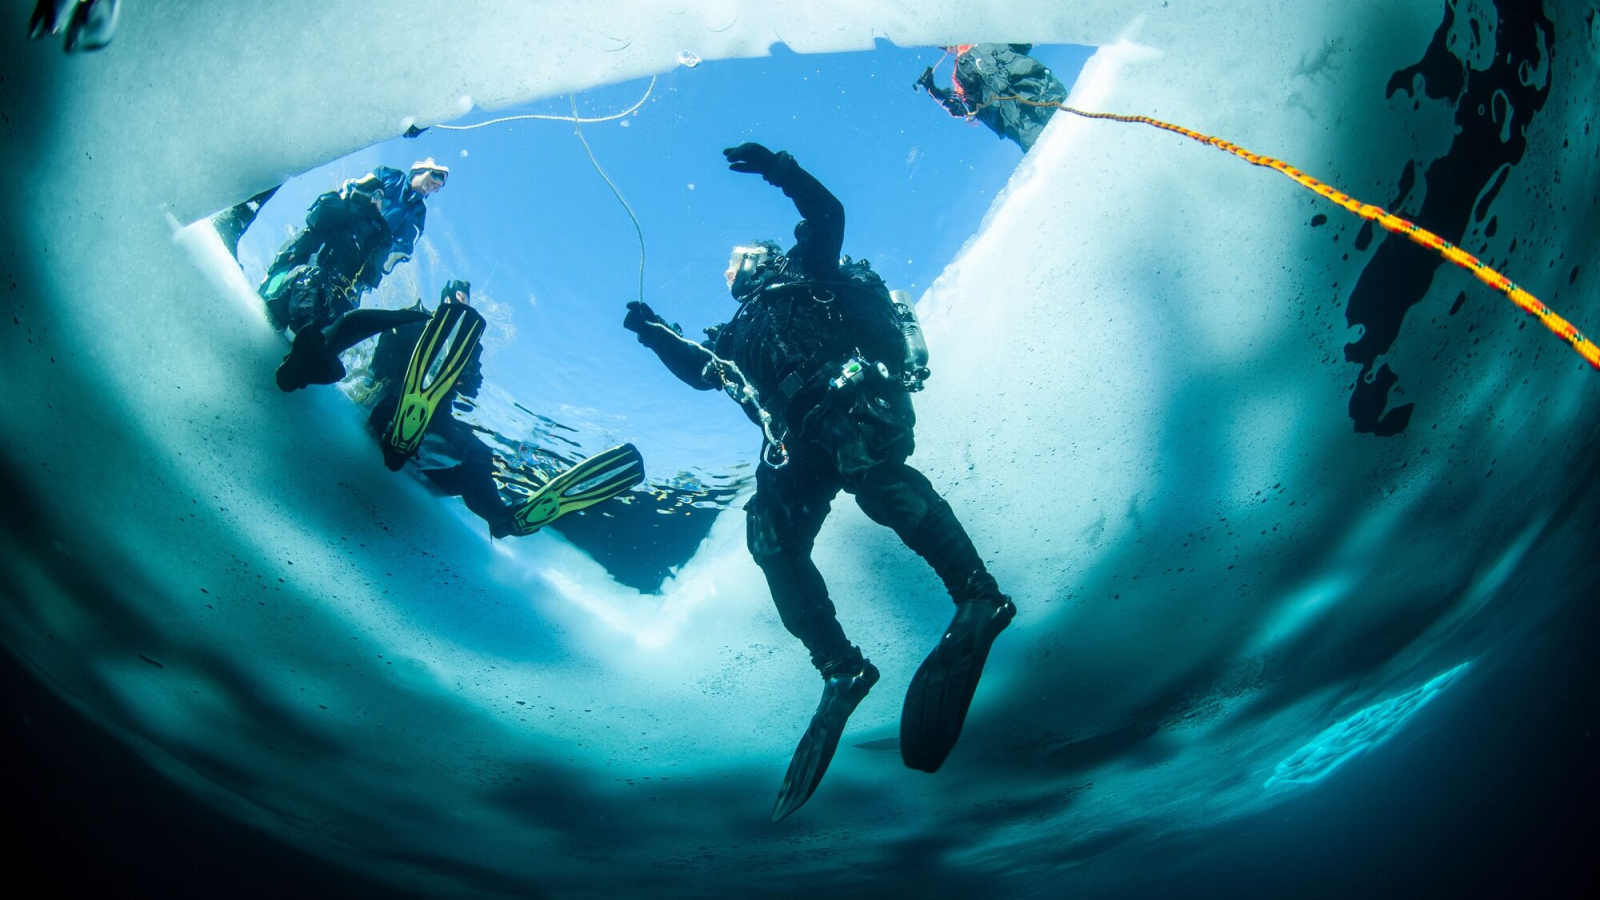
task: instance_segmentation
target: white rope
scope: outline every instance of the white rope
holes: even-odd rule
[[[499,118],[463,126],[439,124],[430,127],[441,130],[464,131],[512,121],[533,120],[560,121],[578,123],[600,123],[624,118],[639,109],[649,98],[658,78],[653,75],[645,93],[638,102],[624,111],[606,117],[584,118],[577,116],[574,105],[574,116],[566,116],[539,114],[526,114]]]
[[[574,112],[574,130],[595,169],[627,212],[634,226],[639,244],[640,254],[638,290],[638,300],[644,302],[644,276],[646,260],[646,246],[641,227],[636,215],[615,184],[603,170],[583,135],[576,113],[575,97],[568,95]]]

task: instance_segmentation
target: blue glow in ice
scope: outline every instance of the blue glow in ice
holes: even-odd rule
[[[1381,744],[1395,734],[1413,716],[1470,666],[1470,661],[1460,664],[1414,689],[1367,707],[1322,732],[1292,755],[1278,764],[1273,775],[1262,786],[1269,788],[1276,784],[1310,784],[1323,779],[1358,754]]]

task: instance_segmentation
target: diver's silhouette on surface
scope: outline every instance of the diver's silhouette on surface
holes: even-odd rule
[[[957,606],[955,618],[914,678],[903,709],[901,749],[906,765],[931,772],[939,767],[957,739],[991,643],[1015,614],[949,506],[919,471],[904,462],[913,450],[914,412],[908,395],[927,374],[909,345],[904,313],[867,263],[841,262],[845,212],[838,199],[788,155],[748,142],[724,152],[733,171],[759,174],[793,200],[803,219],[795,228],[797,242],[787,254],[769,240],[736,248],[725,276],[739,307],[727,323],[707,329],[704,344],[688,340],[641,302],[630,303],[624,323],[680,379],[699,390],[729,389],[766,433],[755,495],[747,507],[747,546],[766,577],[782,622],[806,647],[825,682],[822,700],[795,753],[772,813],[777,821],[809,799],[827,769],[849,716],[879,678],[878,670],[846,638],[810,550],[838,491],[848,491],[871,520],[889,527],[939,575]]]
[[[933,67],[927,68],[912,87],[924,89],[954,117],[976,117],[1000,137],[1014,140],[1025,152],[1031,149],[1056,109],[1052,106],[1018,102],[1014,97],[1040,104],[1066,102],[1067,90],[1045,65],[1027,55],[1033,45],[987,43],[943,48],[956,55],[951,89],[941,89],[932,82]]]

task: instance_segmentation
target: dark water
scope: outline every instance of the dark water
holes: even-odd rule
[[[1289,897],[1580,896],[1600,888],[1600,870],[1592,857],[1600,829],[1600,658],[1591,647],[1600,628],[1600,606],[1574,604],[1528,635],[1494,669],[1441,696],[1380,754],[1355,760],[1322,789],[1263,814],[1227,822],[1096,876],[1072,895],[1119,897]],[[52,893],[138,896],[274,898],[283,896],[420,897],[370,880],[257,832],[181,790],[77,713],[7,655],[0,670],[0,743],[4,748],[8,881],[46,886]],[[1028,885],[963,878],[959,872],[907,872],[907,879],[960,887],[962,896],[1029,896]]]

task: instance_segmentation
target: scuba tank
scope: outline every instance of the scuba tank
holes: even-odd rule
[[[908,392],[921,391],[924,386],[923,382],[932,374],[928,367],[929,351],[912,304],[912,299],[907,292],[899,290],[889,290],[889,297],[894,317],[903,337],[904,357],[902,368],[901,385]]]
[[[856,261],[844,256],[839,267],[849,281],[871,292],[886,305],[890,319],[901,334],[901,351],[899,387],[907,393],[923,390],[923,383],[931,374],[928,368],[929,351],[910,296],[906,291],[891,290],[872,269],[866,260]],[[843,381],[856,382],[846,372]],[[879,365],[880,374],[887,370]]]

